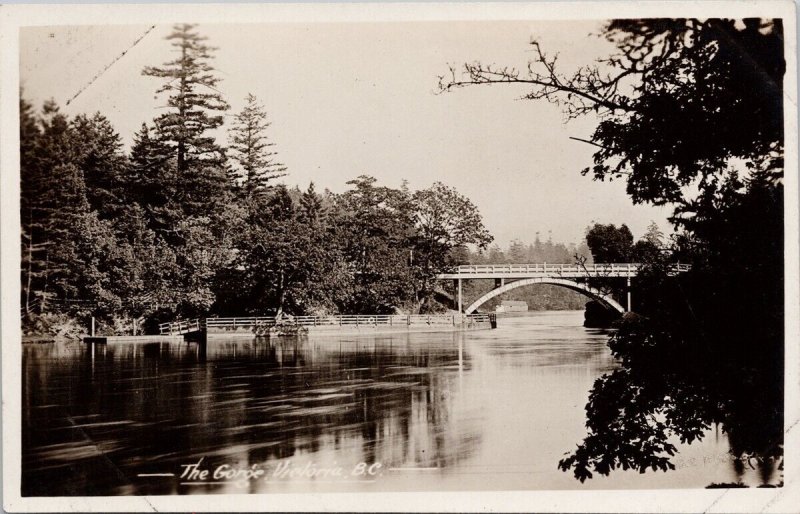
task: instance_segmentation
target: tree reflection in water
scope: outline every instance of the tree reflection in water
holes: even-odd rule
[[[324,465],[329,455],[336,453],[336,464],[348,469],[361,461],[385,466],[446,467],[468,457],[481,440],[475,428],[468,424],[452,431],[450,391],[458,378],[459,344],[449,341],[433,346],[405,341],[396,337],[389,339],[326,340],[321,343],[292,340],[253,342],[216,342],[207,345],[163,343],[66,348],[60,346],[26,347],[24,393],[25,402],[23,495],[118,494],[168,494],[193,492],[170,481],[136,481],[135,487],[127,478],[143,472],[179,472],[179,466],[204,458],[209,467],[225,463],[247,468],[253,464],[271,468],[290,460],[295,467],[311,460]],[[249,492],[263,492],[266,482],[252,482]]]

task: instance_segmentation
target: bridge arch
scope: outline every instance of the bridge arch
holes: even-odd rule
[[[582,294],[592,299],[600,302],[617,311],[622,314],[625,313],[625,308],[610,296],[586,284],[574,281],[557,278],[543,277],[529,278],[510,282],[483,295],[465,309],[465,314],[471,314],[479,307],[489,300],[497,296],[517,288],[535,284],[548,284],[562,286]]]

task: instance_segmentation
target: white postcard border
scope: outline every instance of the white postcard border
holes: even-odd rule
[[[0,213],[0,287],[2,331],[3,499],[3,509],[15,512],[85,511],[90,512],[131,511],[292,511],[296,510],[353,511],[619,511],[726,512],[793,511],[800,503],[798,480],[800,473],[800,400],[800,302],[798,241],[797,94],[796,28],[795,7],[793,1],[676,2],[572,2],[299,4],[4,5],[0,7],[0,135]],[[565,491],[406,493],[232,495],[24,498],[20,496],[21,457],[20,430],[21,389],[20,378],[21,352],[19,319],[19,161],[18,148],[19,28],[25,26],[194,22],[215,23],[319,22],[455,20],[546,20],[603,19],[614,17],[708,17],[712,16],[732,18],[758,16],[783,18],[786,37],[787,70],[784,89],[786,149],[785,203],[786,285],[786,423],[784,487],[773,489]]]

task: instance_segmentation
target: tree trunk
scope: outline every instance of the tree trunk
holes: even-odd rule
[[[40,312],[44,313],[46,309],[47,292],[49,276],[49,250],[45,250],[46,256],[45,261],[44,278],[44,282],[42,290],[42,296],[40,306]]]
[[[30,301],[31,287],[32,277],[31,279],[32,272],[33,250],[32,252],[33,244],[33,232],[31,229],[28,239],[28,259],[27,274],[25,288],[25,307],[26,315],[30,315]]]
[[[186,80],[186,76],[183,72],[180,80],[180,94],[179,115],[180,131],[177,152],[177,168],[179,172],[179,181],[182,181],[184,172],[186,167],[185,162],[186,144],[185,146],[186,132],[186,115],[185,110]],[[181,65],[182,71],[185,72],[187,55],[185,42],[181,49],[182,53]]]

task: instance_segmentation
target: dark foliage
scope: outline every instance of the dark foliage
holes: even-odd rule
[[[38,113],[23,99],[20,103],[22,255],[22,302],[25,327],[34,332],[46,316],[65,317],[80,325],[93,316],[111,332],[131,332],[134,322],[152,332],[159,321],[191,316],[256,314],[365,313],[418,310],[430,294],[432,276],[454,261],[450,254],[469,244],[484,245],[490,240],[477,209],[457,192],[440,184],[418,192],[381,186],[365,175],[351,182],[351,189],[340,195],[316,193],[313,184],[304,192],[271,183],[285,173],[264,133],[269,124],[255,97],[249,96],[231,131],[231,159],[211,134],[222,125],[227,104],[216,87],[211,48],[192,25],[177,25],[168,37],[179,55],[162,67],[146,67],[143,74],[165,79],[157,93],[165,93],[169,110],[138,130],[129,153],[123,152],[120,137],[102,114],[66,117],[52,100]],[[441,229],[452,228],[443,222],[453,223],[454,235],[442,238]],[[428,206],[441,199],[434,216]]]
[[[601,224],[596,224],[586,233],[586,242],[596,263],[623,263],[632,261],[633,253],[633,236],[629,228],[624,223],[618,228],[612,224],[605,225]]]
[[[582,171],[598,180],[624,178],[633,203],[672,204],[677,232],[672,245],[664,249],[653,237],[630,247],[632,240],[617,229],[590,243],[596,258],[620,258],[628,252],[649,266],[637,280],[639,317],[628,317],[608,344],[623,366],[595,382],[587,408],[588,437],[558,465],[581,480],[616,469],[671,469],[671,434],[688,443],[698,439],[712,423],[720,423],[728,433],[734,455],[770,460],[782,455],[783,395],[783,201],[782,197],[784,34],[781,19],[623,19],[609,22],[602,33],[617,49],[599,64],[584,67],[564,76],[535,39],[532,43],[534,55],[525,72],[478,63],[465,64],[460,78],[455,70],[439,80],[442,91],[473,85],[523,83],[532,87],[526,99],[549,101],[562,107],[568,119],[592,113],[599,121],[589,143],[596,147],[592,166]],[[677,260],[693,264],[692,272],[674,277],[666,263]]]

